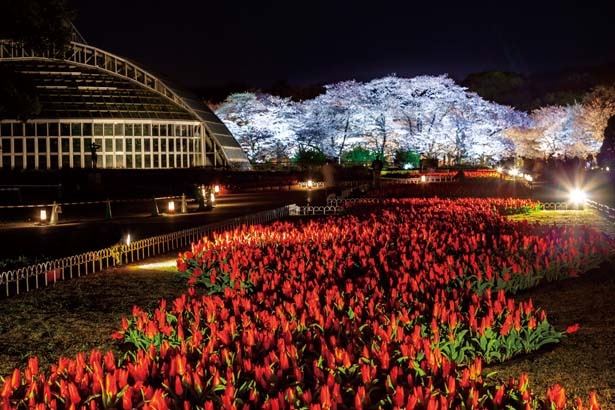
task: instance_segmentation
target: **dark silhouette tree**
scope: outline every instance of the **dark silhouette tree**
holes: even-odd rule
[[[321,166],[326,163],[326,158],[325,154],[318,150],[310,148],[300,147],[298,151],[293,159],[293,162],[298,165],[301,169],[305,170],[306,169],[311,171],[313,168]]]
[[[73,31],[72,21],[75,13],[68,5],[67,0],[3,0],[0,15],[0,40],[12,40],[23,44],[24,48],[39,53],[48,52],[63,53],[69,45]],[[26,76],[0,65],[0,118],[11,118],[26,120],[38,114],[41,108],[36,89]]]
[[[70,42],[73,32],[72,22],[75,16],[75,12],[68,4],[68,0],[2,0],[2,13],[0,13],[0,39],[9,39],[23,43],[25,48],[40,52],[51,50],[60,50],[66,47]]]
[[[498,71],[486,71],[488,72],[474,73],[470,74],[462,83],[463,86],[468,87],[469,90],[475,92],[484,99],[501,104],[514,105],[526,97],[527,89],[527,85],[526,81],[521,75],[514,73]]]
[[[598,154],[598,162],[600,166],[605,167],[610,167],[611,169],[615,169],[615,116],[611,116],[608,121],[607,126],[604,132],[604,137],[602,145]]]

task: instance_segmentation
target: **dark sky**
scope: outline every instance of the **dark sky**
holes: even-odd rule
[[[282,80],[296,86],[352,79],[367,80],[393,73],[406,77],[447,73],[460,81],[469,73],[497,69],[527,74],[569,67],[594,65],[615,61],[615,13],[609,1],[580,1],[578,6],[562,1],[458,1],[449,3],[436,0],[405,1],[373,0],[369,2],[342,0],[228,1],[190,0],[71,0],[77,11],[76,26],[89,44],[130,59],[157,73],[165,75],[186,86],[219,86],[229,83],[243,83],[264,88]]]

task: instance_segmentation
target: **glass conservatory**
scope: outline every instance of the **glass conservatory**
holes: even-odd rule
[[[213,167],[249,168],[249,160],[227,128],[203,102],[125,59],[88,45],[80,37],[76,37],[68,51],[58,54],[35,54],[10,41],[0,40],[0,67],[12,69],[28,78],[36,88],[41,107],[40,114],[24,122],[13,118],[0,118],[0,169],[47,169],[99,167],[103,168],[152,169],[168,168]]]

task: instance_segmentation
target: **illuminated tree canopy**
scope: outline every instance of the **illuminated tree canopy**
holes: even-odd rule
[[[392,75],[367,82],[347,81],[326,85],[324,93],[312,99],[298,102],[265,94],[248,93],[232,94],[217,108],[216,113],[229,127],[252,161],[264,162],[296,155],[298,150],[316,150],[331,158],[346,159],[358,147],[393,162],[399,151],[415,152],[426,158],[433,158],[448,166],[467,163],[482,164],[510,157],[544,158],[549,156],[564,157],[596,155],[600,148],[607,119],[615,113],[615,89],[600,86],[582,102],[567,106],[545,106],[528,114],[506,106],[488,101],[455,82],[446,75],[403,78]]]

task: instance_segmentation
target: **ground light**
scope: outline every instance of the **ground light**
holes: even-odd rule
[[[313,186],[314,185],[313,180],[311,180],[311,179],[307,181],[307,185],[308,189],[311,189]]]
[[[168,204],[168,212],[170,213],[174,213],[175,211],[175,205],[174,201],[169,201]]]
[[[47,213],[46,209],[41,209],[39,214],[40,222],[41,224],[45,224],[47,221]]]
[[[176,259],[173,259],[169,260],[153,263],[141,264],[137,265],[138,270],[139,269],[161,269],[175,267],[177,263]]]
[[[585,204],[588,198],[586,193],[582,190],[578,188],[573,188],[569,193],[569,201],[573,204],[577,206],[581,206]]]
[[[424,183],[425,181],[426,183],[426,176],[424,175],[422,175],[420,179],[420,181]]]

